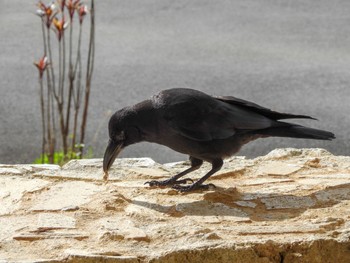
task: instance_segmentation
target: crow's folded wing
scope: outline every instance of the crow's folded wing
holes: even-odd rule
[[[298,115],[286,113],[282,113],[278,112],[272,110],[261,106],[252,102],[237,98],[230,96],[223,96],[219,97],[215,97],[219,100],[232,105],[244,108],[245,109],[262,115],[274,120],[287,119],[295,118],[310,119],[315,119],[315,118],[308,116],[302,115]]]
[[[268,128],[274,125],[276,122],[268,118],[253,111],[218,100],[215,98],[209,96],[207,97],[201,97],[189,98],[185,100],[173,101],[171,103],[167,103],[162,109],[164,121],[176,132],[190,139],[201,141],[207,141],[217,139],[224,139],[232,136],[239,130],[255,130]]]

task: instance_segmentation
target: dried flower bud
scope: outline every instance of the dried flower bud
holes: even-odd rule
[[[55,17],[54,16],[53,22],[55,31],[56,31],[59,42],[60,41],[65,29],[67,28],[68,24],[68,22],[65,22],[65,18],[63,16],[61,20],[60,20]]]
[[[78,10],[79,17],[79,21],[81,25],[85,16],[88,12],[88,7],[85,5],[81,5]]]
[[[80,0],[68,0],[66,4],[67,9],[68,9],[71,20],[73,19],[74,13],[77,8],[78,10],[78,8],[80,4]]]
[[[34,65],[38,68],[39,72],[39,76],[41,80],[43,76],[43,74],[49,64],[48,62],[48,58],[44,55],[38,62],[34,62]]]
[[[45,18],[46,25],[49,29],[50,28],[52,21],[53,18],[56,12],[56,7],[53,1],[49,5],[45,5],[42,1],[39,1],[38,4],[39,9],[36,12],[37,15],[43,18]]]

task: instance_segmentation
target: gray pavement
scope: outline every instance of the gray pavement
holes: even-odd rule
[[[329,142],[274,138],[259,140],[246,146],[239,154],[253,156],[264,154],[277,147],[323,147],[337,155],[350,155],[349,129],[350,125],[350,51],[350,2],[346,0],[294,1],[226,0],[181,0],[177,1],[163,0],[139,0],[119,1],[105,0],[96,2],[97,29],[96,60],[92,95],[87,130],[86,144],[92,147],[95,157],[101,157],[108,139],[107,131],[108,115],[121,107],[135,103],[150,96],[160,90],[173,87],[186,87],[198,89],[216,95],[231,95],[243,98],[280,111],[311,115],[321,121],[298,122],[313,127],[333,131],[337,137],[336,141]],[[0,0],[0,163],[30,163],[40,154],[41,136],[37,73],[32,63],[42,55],[40,21],[34,14],[36,1]],[[144,143],[127,148],[121,156],[135,157],[148,156],[159,162],[182,160],[186,157],[161,146]]]

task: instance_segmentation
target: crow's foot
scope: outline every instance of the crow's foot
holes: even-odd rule
[[[182,185],[173,185],[172,188],[177,190],[181,192],[188,192],[200,190],[209,190],[211,186],[212,187],[215,188],[217,187],[213,184],[200,184],[194,183],[194,184],[186,186]]]
[[[193,180],[189,178],[187,178],[180,180],[172,180],[170,177],[170,179],[162,181],[160,181],[154,180],[145,182],[145,184],[149,184],[150,187],[156,186],[161,187],[176,185],[181,184],[185,184],[189,182],[193,183]]]

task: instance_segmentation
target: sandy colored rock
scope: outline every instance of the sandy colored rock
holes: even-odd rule
[[[112,240],[129,239],[139,241],[149,241],[149,238],[145,232],[141,229],[136,227],[133,221],[126,219],[122,217],[109,217],[107,218],[103,218],[97,222],[93,223],[92,227],[99,227],[101,230],[101,234],[100,238],[103,239]]]
[[[13,236],[14,241],[15,240],[22,241],[34,241],[46,239],[52,239],[56,240],[61,238],[70,239],[75,239],[81,241],[79,240],[87,239],[89,236],[87,234],[76,232],[70,232],[72,233],[66,232],[58,232],[56,231],[52,233],[48,232],[47,232],[35,234],[36,233],[22,233],[18,235]]]
[[[283,176],[291,174],[301,169],[301,166],[300,166],[293,164],[289,164],[284,162],[278,161],[272,161],[274,162],[269,162],[263,165],[259,168],[259,172],[262,174],[271,175],[278,175]]]
[[[50,184],[50,182],[41,179],[25,178],[21,176],[17,177],[11,176],[0,176],[0,215],[4,215],[12,213],[20,208],[21,204],[25,199],[26,193],[30,193],[42,190]]]
[[[266,209],[292,209],[305,208],[315,206],[316,202],[312,197],[306,196],[290,196],[286,195],[286,196],[273,197],[267,198],[261,198],[261,202],[265,205]]]
[[[64,165],[59,171],[55,171],[52,169],[47,169],[35,172],[33,176],[40,177],[48,177],[58,179],[69,179],[89,181],[95,181],[108,178],[108,181],[123,181],[127,178],[148,178],[157,179],[166,176],[168,172],[165,167],[162,166],[149,158],[122,158],[115,160],[114,164],[109,171],[107,176],[102,170],[102,164],[101,159],[91,159],[73,160]]]
[[[50,211],[61,210],[70,207],[79,206],[90,201],[92,197],[95,193],[104,189],[104,187],[91,183],[84,182],[80,181],[68,181],[66,182],[58,183],[54,185],[47,191],[40,194],[37,199],[34,206],[30,209],[33,211]]]
[[[76,228],[76,221],[74,217],[55,213],[43,213],[39,215],[38,222],[38,229],[42,231],[44,230],[61,229],[72,229]]]
[[[240,206],[247,207],[255,208],[257,205],[256,203],[247,201],[237,201],[234,203]]]
[[[281,263],[303,262],[318,263],[329,262],[350,263],[350,158],[346,156],[334,156],[323,149],[278,149],[265,156],[254,159],[236,157],[226,160],[223,169],[207,181],[217,187],[205,192],[180,193],[170,188],[151,188],[143,184],[149,179],[167,178],[188,167],[188,161],[161,165],[148,158],[117,159],[110,172],[110,180],[103,182],[102,159],[76,160],[61,167],[22,165],[0,165],[0,262],[175,262],[208,262]],[[202,168],[189,176],[197,179],[211,168],[206,163]]]
[[[48,164],[24,164],[16,165],[0,164],[0,175],[22,175],[31,174],[36,172],[47,171],[55,171],[60,170],[60,166],[56,165]]]
[[[22,173],[19,169],[8,167],[0,167],[0,175],[21,175]]]
[[[70,251],[66,251],[67,262],[82,263],[88,263],[101,262],[110,263],[108,262],[115,263],[138,263],[140,262],[138,258],[133,256],[129,256],[111,255],[108,253],[92,253],[87,251],[83,251],[69,250]]]

